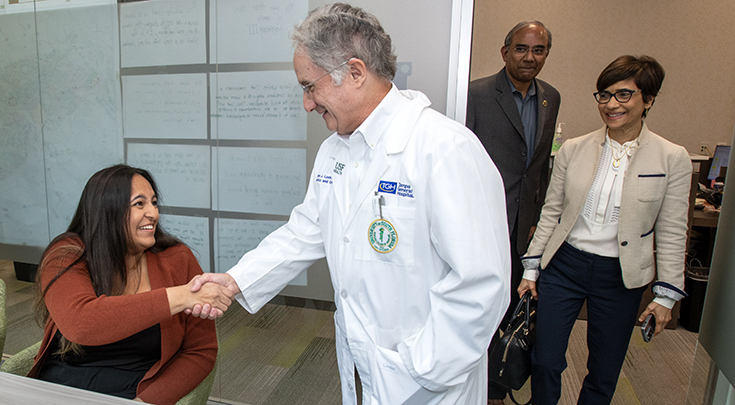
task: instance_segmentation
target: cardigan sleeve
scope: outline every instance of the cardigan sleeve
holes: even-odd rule
[[[69,340],[78,344],[91,346],[109,344],[121,340],[171,317],[166,290],[160,289],[138,294],[118,296],[96,296],[86,265],[83,261],[75,265],[56,279],[45,294],[44,301],[51,318],[63,335]],[[68,239],[55,245],[49,253],[48,261],[43,267],[41,278],[41,287],[46,288],[55,276],[73,262],[77,255],[71,252],[79,246]]]
[[[162,358],[170,354],[170,358],[156,370],[152,369],[139,385],[138,390],[138,396],[148,403],[163,404],[173,404],[194,389],[213,370],[218,350],[215,321],[191,316],[181,313],[174,316],[172,329],[174,335],[168,339],[163,336],[163,328],[169,327],[162,325]],[[185,251],[185,262],[180,265],[176,263],[177,272],[188,275],[185,282],[197,275],[203,273],[196,259],[189,249],[182,246]],[[183,326],[183,337],[180,332]]]

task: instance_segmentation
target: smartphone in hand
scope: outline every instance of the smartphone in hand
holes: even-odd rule
[[[653,336],[655,330],[656,324],[656,319],[653,315],[651,312],[645,319],[641,326],[641,330],[644,342],[649,342]]]

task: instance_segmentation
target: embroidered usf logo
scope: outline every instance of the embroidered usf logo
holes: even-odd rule
[[[335,173],[339,175],[342,175],[342,172],[346,164],[337,162],[335,165],[334,172]]]
[[[373,248],[373,249],[379,253],[387,253],[392,251],[396,247],[397,241],[397,233],[394,227],[389,221],[382,219],[377,219],[370,224],[368,231],[368,237],[370,244]]]

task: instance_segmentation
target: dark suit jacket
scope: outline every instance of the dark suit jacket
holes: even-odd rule
[[[519,255],[524,255],[528,242],[528,237],[531,227],[537,223],[545,197],[549,179],[549,162],[551,149],[560,102],[560,96],[557,90],[546,82],[536,79],[538,119],[534,153],[530,165],[526,169],[526,159],[527,149],[523,127],[504,68],[495,75],[475,80],[470,83],[466,124],[477,136],[500,171],[505,187],[508,222],[511,233],[517,217],[518,223],[516,247]]]

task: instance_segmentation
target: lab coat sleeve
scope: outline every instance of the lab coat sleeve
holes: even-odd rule
[[[438,149],[442,151],[430,174],[427,199],[431,241],[438,254],[448,266],[448,274],[430,288],[430,313],[423,327],[397,346],[401,358],[414,379],[425,388],[432,391],[442,391],[466,381],[470,373],[478,367],[509,304],[510,295],[510,249],[505,204],[504,188],[500,174],[477,139],[470,132],[460,131],[452,140]]]
[[[245,254],[237,264],[228,271],[237,283],[241,291],[236,297],[239,303],[250,313],[255,313],[286,286],[292,280],[317,260],[325,256],[325,252],[321,230],[319,224],[319,209],[315,186],[315,174],[312,173],[308,189],[304,201],[293,209],[288,222],[262,240],[257,248]],[[319,167],[320,156],[318,156],[314,167]]]

